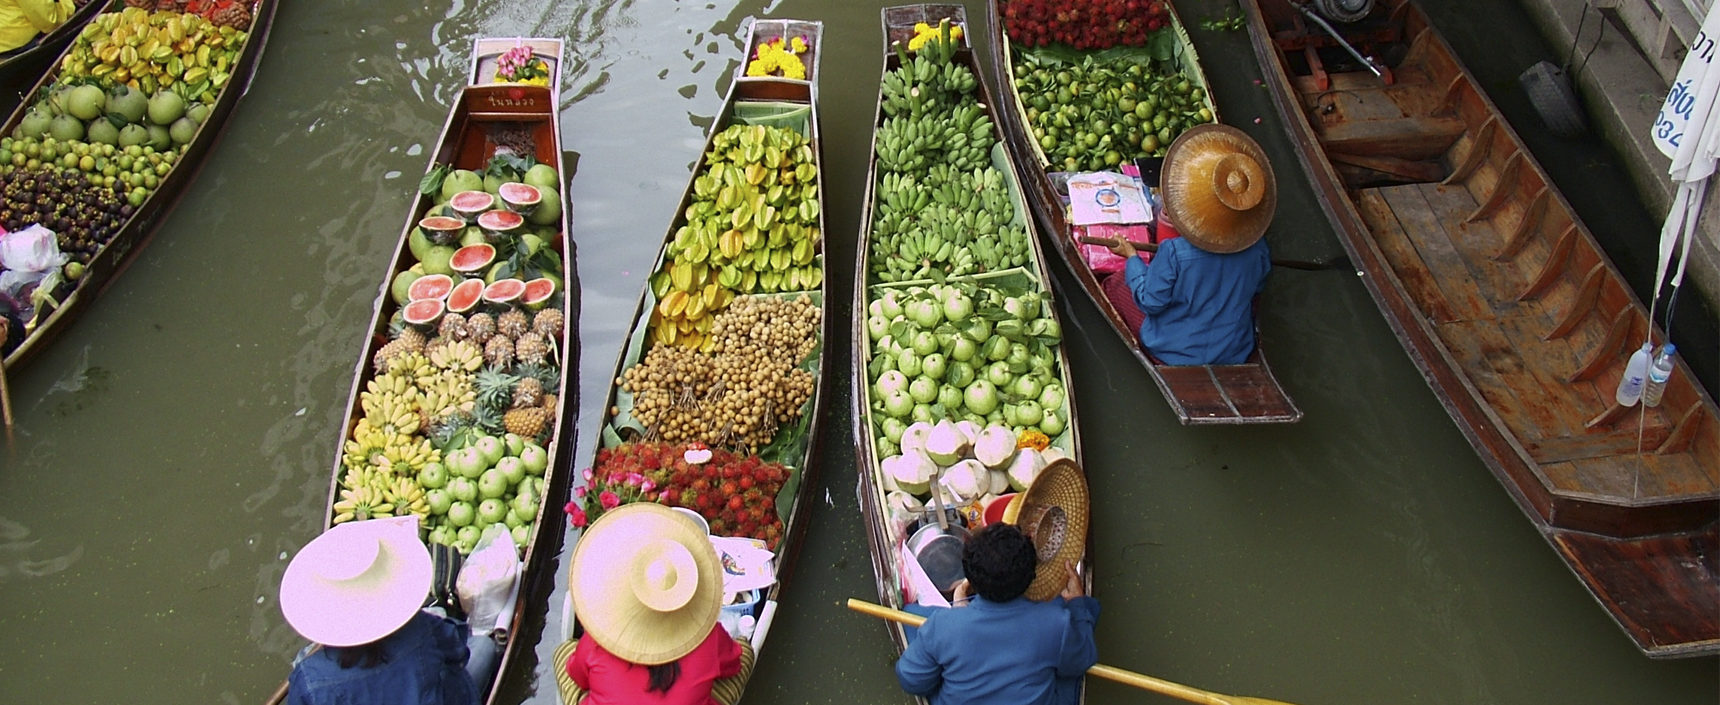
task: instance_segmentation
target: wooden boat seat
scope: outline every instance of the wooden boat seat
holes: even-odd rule
[[[1373,154],[1385,154],[1404,159],[1419,160],[1443,154],[1467,129],[1461,119],[1453,116],[1412,116],[1392,119],[1351,120],[1318,125],[1321,134],[1319,139],[1328,152],[1368,155]]]

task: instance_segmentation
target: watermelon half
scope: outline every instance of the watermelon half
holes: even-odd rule
[[[447,245],[455,242],[467,224],[462,219],[438,215],[433,215],[421,219],[418,224],[420,228],[431,242],[438,245]]]
[[[479,243],[460,247],[449,260],[449,266],[457,272],[470,276],[491,265],[497,254],[496,247],[487,243]]]
[[[516,182],[510,182],[499,185],[498,192],[505,207],[509,210],[522,215],[529,215],[538,205],[542,201],[541,193],[538,188],[527,184]]]
[[[480,214],[493,208],[495,204],[495,197],[490,193],[479,190],[458,192],[449,202],[450,207],[469,222],[473,220]]]
[[[435,325],[439,320],[445,311],[445,303],[439,299],[426,299],[409,302],[401,311],[403,320],[408,324],[422,328],[427,328]]]
[[[509,304],[519,299],[526,289],[526,282],[516,278],[507,278],[497,280],[486,287],[483,293],[483,300],[497,304]]]
[[[555,281],[546,277],[540,277],[525,283],[524,289],[520,297],[520,302],[525,306],[534,310],[543,308],[557,295],[558,287]]]
[[[445,299],[454,287],[454,280],[450,276],[443,274],[434,274],[420,277],[411,284],[408,290],[408,301],[414,301],[434,299]]]
[[[524,223],[524,217],[517,213],[505,210],[490,210],[478,215],[477,223],[481,230],[489,236],[489,241],[493,243],[505,241],[518,231]]]
[[[473,310],[482,299],[482,295],[486,288],[486,284],[482,279],[472,278],[463,281],[452,289],[447,298],[447,311],[455,313],[466,314]]]

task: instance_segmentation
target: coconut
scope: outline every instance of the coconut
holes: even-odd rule
[[[923,512],[924,503],[916,497],[906,492],[898,490],[889,492],[886,496],[886,505],[888,513],[892,519],[906,523]]]
[[[1049,447],[1040,452],[1045,463],[1049,464],[1058,460],[1068,458],[1068,455],[1060,449],[1055,447]]]
[[[1007,471],[1008,481],[1010,488],[1018,492],[1024,491],[1030,486],[1037,475],[1048,464],[1044,456],[1038,451],[1032,448],[1024,448],[1019,450]]]
[[[955,464],[966,455],[971,446],[954,425],[946,419],[938,422],[926,438],[925,449],[927,457],[940,466],[947,467]]]
[[[958,462],[943,473],[940,478],[940,484],[960,503],[965,504],[990,491],[991,483],[988,470],[976,460],[969,459]]]
[[[954,423],[955,427],[967,440],[970,445],[977,442],[981,431],[981,427],[978,423],[965,419]]]
[[[926,440],[932,429],[932,425],[925,422],[917,422],[907,426],[902,432],[898,443],[903,453],[914,451],[923,452]]]
[[[991,483],[989,494],[994,496],[1009,491],[1010,485],[1007,472],[995,469],[989,471]]]
[[[924,494],[930,490],[932,476],[937,469],[933,462],[922,452],[914,451],[884,459],[882,465],[883,471],[893,477],[899,489],[912,494]]]
[[[1015,434],[1008,428],[1003,426],[987,426],[979,435],[973,446],[973,454],[976,460],[991,469],[1000,469],[1006,467],[1014,457],[1017,443]]]

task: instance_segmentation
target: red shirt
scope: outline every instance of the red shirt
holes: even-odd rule
[[[680,674],[670,691],[646,693],[649,681],[647,667],[628,662],[606,651],[593,638],[581,638],[566,665],[566,671],[576,684],[589,692],[582,705],[602,705],[645,702],[669,705],[721,705],[711,695],[712,685],[716,680],[737,675],[741,670],[741,648],[719,624],[692,652],[679,659]]]

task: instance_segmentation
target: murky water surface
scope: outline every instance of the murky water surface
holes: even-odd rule
[[[478,0],[431,7],[397,0],[285,3],[253,89],[196,184],[138,260],[46,355],[8,379],[19,422],[0,466],[0,703],[256,703],[277,686],[301,640],[282,621],[274,597],[288,557],[317,532],[358,346],[403,217],[476,35],[556,35],[571,39],[563,92],[564,145],[579,158],[571,189],[583,297],[579,440],[588,439],[644,276],[735,65],[748,18],[765,15],[824,20],[823,145],[834,270],[852,261],[879,65],[878,4],[836,0],[566,3]],[[1642,657],[1564,568],[1480,462],[1429,391],[1358,282],[1348,273],[1279,271],[1268,286],[1263,327],[1275,368],[1308,417],[1293,427],[1194,430],[1177,426],[1158,393],[1084,299],[1062,301],[1096,502],[1093,535],[1103,661],[1202,688],[1313,705],[1396,703],[1716,703],[1716,659],[1658,662]],[[875,597],[856,505],[847,398],[829,400],[828,439],[812,527],[750,692],[748,703],[905,703],[892,678],[893,651],[882,626],[839,607],[846,596]],[[1281,257],[1314,259],[1341,252],[1291,157],[1243,34],[1193,30],[1227,118],[1262,139],[1278,166],[1284,196],[1270,239]],[[1465,58],[1516,120],[1534,120],[1512,79],[1531,62],[1562,53],[1539,42],[1513,4],[1468,0],[1432,8]],[[1559,143],[1526,130],[1572,201],[1622,204],[1584,215],[1597,232],[1654,230],[1599,144]],[[509,681],[509,701],[555,702],[545,660],[560,624],[561,591],[543,587],[531,597],[548,633]],[[1167,702],[1096,680],[1093,702]],[[1222,14],[1227,2],[1179,2],[1188,23]],[[1620,244],[1621,265],[1642,275],[1641,250]],[[847,375],[843,343],[832,343],[831,374]],[[838,301],[851,295],[847,275],[836,277]]]

